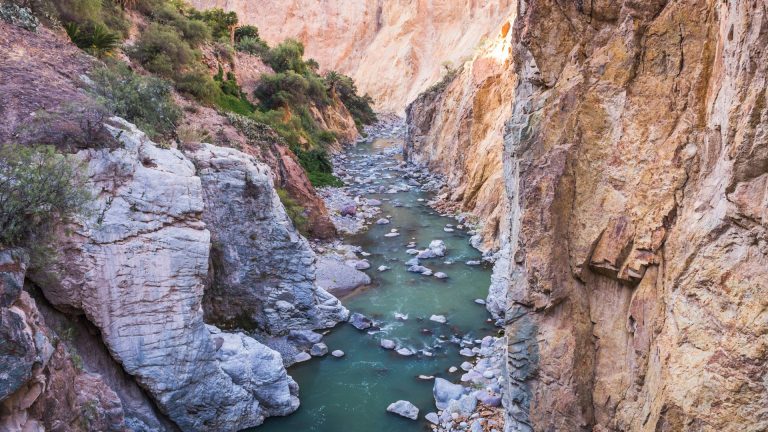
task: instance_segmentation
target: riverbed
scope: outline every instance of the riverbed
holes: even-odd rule
[[[337,326],[324,339],[330,350],[343,350],[346,356],[338,358],[329,355],[292,366],[288,371],[299,384],[301,405],[297,412],[287,417],[266,419],[265,424],[251,431],[268,432],[396,432],[429,430],[423,415],[436,410],[432,394],[433,380],[423,377],[441,377],[457,383],[463,371],[449,373],[448,369],[469,359],[459,354],[461,340],[472,341],[497,333],[485,308],[474,300],[486,298],[492,270],[489,264],[467,265],[468,261],[481,261],[481,254],[469,245],[469,233],[455,227],[457,220],[437,214],[426,204],[433,196],[417,187],[396,193],[359,193],[363,197],[382,201],[380,217],[390,216],[390,225],[372,225],[361,233],[344,237],[345,243],[362,246],[372,267],[367,271],[373,283],[341,299],[350,312],[359,312],[374,320],[376,327],[361,332],[347,323]],[[364,186],[353,186],[351,192],[360,192],[380,185],[385,189],[403,184],[399,152],[402,142],[399,138],[372,138],[349,150],[345,168],[363,174],[370,168],[376,171],[376,180]],[[445,279],[408,272],[405,262],[414,257],[406,253],[408,243],[414,242],[417,249],[425,249],[432,240],[443,240],[448,248],[445,256],[420,261],[422,266],[449,276]],[[403,399],[413,403],[420,409],[418,421],[414,421],[386,412],[388,404]],[[406,357],[378,346],[382,338],[394,340],[398,348],[405,347],[418,354]],[[444,315],[448,322],[440,323],[428,320],[433,315]],[[401,234],[391,237],[384,236],[394,229]],[[376,271],[381,266],[391,267],[386,272]]]

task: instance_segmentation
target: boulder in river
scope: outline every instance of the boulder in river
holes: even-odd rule
[[[344,356],[346,356],[345,355],[344,351],[340,350],[335,350],[331,352],[331,354],[333,357],[340,358]]]
[[[445,256],[446,250],[447,248],[443,240],[434,240],[430,242],[428,249],[433,252],[436,256],[441,257]]]
[[[312,346],[310,353],[312,356],[319,357],[326,355],[328,352],[328,348],[326,344],[324,343],[317,343]]]
[[[417,420],[418,418],[419,409],[409,401],[400,400],[391,404],[387,407],[387,411],[413,420]]]
[[[437,408],[442,410],[446,408],[451,400],[459,400],[464,393],[464,387],[460,385],[452,383],[442,378],[437,377],[435,380],[433,387],[433,394]]]
[[[335,259],[330,257],[319,257],[316,267],[316,282],[318,286],[335,295],[343,295],[351,291],[360,286],[370,284],[371,280],[369,276],[351,266],[347,265],[344,261]]]
[[[472,266],[476,266],[481,264],[480,261],[476,260],[468,260],[470,261],[466,261],[466,265]]]
[[[430,320],[431,321],[437,322],[442,324],[447,322],[447,320],[445,316],[441,315],[431,315]]]
[[[385,271],[390,270],[390,267],[384,265],[380,265],[377,270],[380,272],[384,272]]]
[[[376,221],[376,224],[381,225],[385,225],[390,223],[390,220],[385,218],[381,218]]]
[[[359,330],[365,330],[372,327],[373,323],[371,319],[359,313],[355,312],[356,313],[351,314],[349,320],[350,324]]]
[[[380,344],[381,347],[385,349],[389,349],[390,350],[395,348],[396,346],[395,342],[391,340],[387,339],[381,339]]]
[[[404,347],[397,350],[396,351],[399,355],[406,356],[411,356],[415,353],[408,348]]]
[[[433,275],[437,278],[440,279],[445,279],[449,276],[446,273],[442,272],[437,272]]]

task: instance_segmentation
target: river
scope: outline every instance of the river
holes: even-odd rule
[[[432,394],[433,380],[419,379],[419,375],[442,377],[457,383],[462,372],[448,373],[449,366],[458,366],[467,359],[459,355],[460,348],[456,338],[479,339],[496,331],[485,308],[473,300],[486,297],[491,275],[490,265],[469,266],[465,261],[481,259],[481,254],[469,245],[469,235],[461,230],[445,232],[446,225],[457,224],[454,219],[437,215],[426,203],[432,195],[417,188],[394,194],[367,194],[362,196],[382,200],[382,216],[391,215],[390,225],[373,225],[362,233],[344,238],[346,243],[360,246],[370,254],[372,285],[341,299],[349,311],[362,313],[382,325],[379,332],[358,331],[349,324],[339,325],[323,339],[330,351],[342,349],[347,355],[339,359],[329,355],[292,366],[288,371],[299,384],[301,405],[297,412],[287,417],[267,419],[263,425],[251,431],[264,432],[392,432],[421,431],[429,429],[423,415],[435,410]],[[407,272],[405,262],[413,257],[406,253],[406,244],[412,241],[422,250],[434,239],[442,239],[447,245],[446,257],[422,260],[422,265],[448,275],[447,279]],[[370,139],[349,150],[346,168],[363,171],[373,156],[402,145],[399,139]],[[400,172],[395,170],[401,160],[400,155],[381,159],[377,166],[381,170],[378,182],[384,185],[402,183]],[[420,409],[419,420],[414,421],[386,412],[388,404],[401,399],[411,401]],[[423,354],[407,357],[379,347],[380,338],[393,339],[400,346],[433,352],[432,358]],[[433,314],[444,315],[448,321],[443,325],[428,319]],[[399,229],[400,237],[384,237],[392,228]],[[392,269],[381,273],[375,270],[383,264]],[[407,315],[407,320],[395,319],[395,313]],[[392,204],[397,201],[403,205],[397,208]]]

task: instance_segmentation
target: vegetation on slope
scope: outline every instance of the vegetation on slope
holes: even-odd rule
[[[123,48],[130,59],[153,76],[148,77],[137,74],[118,61],[106,61],[106,67],[95,74],[93,90],[111,113],[125,117],[155,138],[174,136],[181,113],[171,99],[171,88],[204,104],[226,112],[235,113],[270,126],[281,136],[297,156],[315,186],[342,184],[333,175],[327,153],[328,146],[338,140],[333,131],[325,130],[311,114],[340,102],[350,111],[359,130],[376,120],[370,97],[359,95],[352,79],[332,71],[323,76],[318,73],[318,62],[304,58],[304,47],[300,42],[290,39],[272,48],[262,40],[256,27],[239,25],[237,14],[217,9],[200,11],[190,7],[181,0],[12,0],[20,6],[27,7],[49,25],[61,25],[75,44],[92,55],[106,59],[114,57],[130,30],[129,10],[139,14],[143,25],[136,40]],[[275,72],[263,75],[253,95],[245,94],[231,71],[225,74],[220,64],[217,72],[212,73],[208,65],[204,63],[203,48],[212,50],[219,62],[232,64],[237,51],[261,57]]]

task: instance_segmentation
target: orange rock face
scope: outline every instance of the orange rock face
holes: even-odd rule
[[[768,4],[764,1],[723,2],[710,0],[565,2],[523,1],[513,31],[516,88],[504,142],[504,172],[510,216],[508,268],[502,276],[508,283],[506,318],[510,360],[507,427],[513,430],[624,431],[755,431],[768,429],[768,390],[765,385],[768,355],[768,251],[766,213],[768,166],[768,109],[765,101],[768,84]]]
[[[479,245],[485,250],[499,249],[502,232],[507,230],[509,215],[504,194],[504,183],[502,165],[503,132],[512,108],[511,102],[516,82],[510,55],[511,51],[509,25],[509,20],[500,29],[494,39],[489,40],[481,50],[450,77],[429,89],[408,106],[407,113],[408,130],[405,151],[408,161],[425,165],[445,177],[446,186],[439,196],[438,208],[445,211],[470,213],[479,224],[482,240]]]
[[[333,69],[351,76],[363,93],[369,93],[377,103],[376,110],[402,113],[407,103],[442,76],[443,63],[449,62],[456,66],[472,56],[475,49],[484,37],[493,35],[512,10],[515,2],[511,0],[466,1],[444,0],[375,0],[347,1],[269,0],[256,2],[249,0],[191,0],[190,4],[201,9],[219,7],[236,11],[242,23],[256,25],[262,37],[273,45],[287,38],[296,38],[305,43],[307,56],[316,59],[324,70]]]

